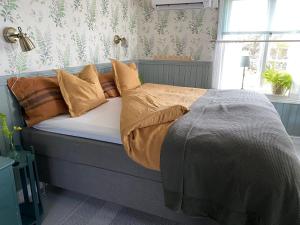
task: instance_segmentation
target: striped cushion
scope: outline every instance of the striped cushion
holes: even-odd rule
[[[120,95],[117,89],[114,79],[114,75],[112,71],[111,72],[103,73],[98,72],[99,76],[99,80],[103,90],[106,98],[112,98],[120,96]]]
[[[58,87],[58,82],[56,77],[44,77],[23,77],[19,78],[15,77],[11,78],[7,81],[8,86],[17,99],[20,105],[24,110],[24,116],[27,126],[32,126],[42,121],[58,115],[63,114],[68,112],[66,105],[62,97],[59,86]]]

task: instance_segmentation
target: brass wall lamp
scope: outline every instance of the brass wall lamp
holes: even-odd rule
[[[18,33],[17,30],[15,28],[11,27],[5,27],[3,31],[3,35],[6,42],[11,43],[16,43],[18,39],[21,48],[23,52],[27,52],[30,51],[35,48],[35,46],[31,40],[27,35],[26,33],[23,33],[21,27],[18,27]]]
[[[116,45],[120,43],[121,43],[121,46],[127,48],[128,47],[128,43],[126,38],[124,37],[120,37],[119,35],[115,35],[114,38],[114,42]]]

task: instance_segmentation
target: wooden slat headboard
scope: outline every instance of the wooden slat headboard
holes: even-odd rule
[[[212,62],[194,61],[169,61],[161,60],[163,61],[155,60],[140,60],[138,64],[139,66],[139,72],[145,83],[150,83],[169,84],[179,86],[195,87],[204,88],[211,88],[212,84]]]

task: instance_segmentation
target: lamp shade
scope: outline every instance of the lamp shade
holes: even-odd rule
[[[125,48],[128,48],[128,42],[126,38],[122,38],[121,42],[121,46]]]
[[[250,65],[250,57],[248,56],[243,56],[241,57],[240,66],[243,67],[249,67]]]
[[[35,48],[35,46],[31,40],[25,35],[20,35],[19,39],[19,43],[21,48],[23,52],[27,52],[30,51]]]
[[[18,27],[18,29],[19,33],[15,28],[11,27],[7,27],[3,29],[3,34],[5,41],[7,41],[9,43],[16,43],[19,39],[19,43],[22,51],[25,52],[31,51],[31,50],[35,48],[35,46],[32,41],[26,34],[27,33],[23,33],[21,27]]]

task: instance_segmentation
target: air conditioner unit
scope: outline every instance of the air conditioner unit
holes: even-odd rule
[[[176,10],[189,9],[193,9],[209,7],[217,7],[218,0],[152,0],[153,4],[153,7],[157,9],[158,10]]]

